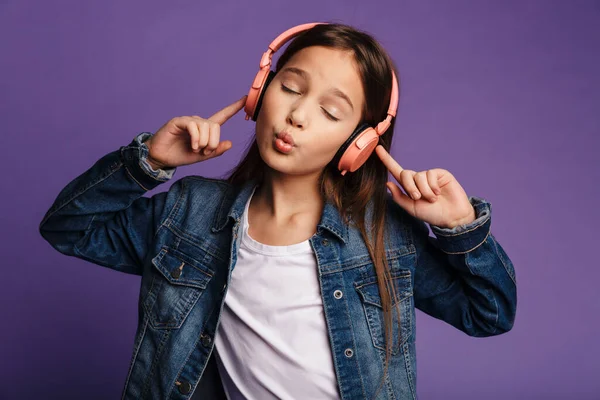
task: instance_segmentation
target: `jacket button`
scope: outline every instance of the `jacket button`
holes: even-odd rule
[[[327,239],[323,239],[321,243],[322,243],[323,246],[327,246],[329,245],[329,241]]]
[[[343,292],[341,290],[338,290],[334,291],[334,297],[337,299],[339,299],[343,297]]]
[[[181,271],[180,269],[176,269],[171,272],[171,276],[175,279],[178,279],[181,275]]]
[[[204,347],[210,347],[212,339],[211,338],[209,335],[202,334],[201,337],[201,342]]]
[[[191,389],[191,384],[187,381],[182,381],[179,385],[178,389],[180,393],[185,395],[190,393]]]

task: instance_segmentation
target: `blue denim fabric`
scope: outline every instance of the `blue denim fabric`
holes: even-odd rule
[[[143,194],[174,177],[175,169],[153,170],[146,161],[148,150],[142,141],[152,134],[144,132],[136,136],[130,144],[104,156],[62,190],[40,223],[40,234],[59,252],[119,271],[141,276],[138,324],[132,358],[122,395],[122,399],[189,399],[198,387],[195,397],[207,398],[215,379],[206,377],[228,282],[235,266],[240,237],[239,228],[244,206],[254,186],[253,181],[237,188],[221,180],[190,176],[175,181],[168,191],[144,198]],[[399,325],[395,312],[392,354],[382,390],[378,394],[377,399],[416,399],[415,308],[446,322],[471,336],[482,337],[502,334],[512,328],[516,310],[516,285],[514,268],[508,256],[491,233],[491,203],[472,195],[470,201],[476,212],[476,221],[450,229],[432,226],[435,237],[430,236],[425,223],[410,216],[389,197],[388,206],[386,253],[401,312]],[[340,394],[342,399],[372,399],[384,373],[385,343],[383,312],[374,268],[359,231],[344,222],[333,204],[326,203],[316,233],[309,239],[317,260],[324,310]]]

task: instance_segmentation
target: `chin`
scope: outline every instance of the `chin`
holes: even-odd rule
[[[297,176],[320,175],[324,168],[306,168],[306,164],[296,159],[283,155],[283,156],[272,150],[263,155],[261,152],[261,156],[266,165],[272,170],[282,175]]]
[[[290,157],[277,153],[277,151],[269,148],[264,149],[259,147],[259,151],[262,159],[269,168],[279,173],[289,175],[296,175],[297,173],[293,160]]]

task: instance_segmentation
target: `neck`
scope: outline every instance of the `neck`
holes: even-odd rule
[[[263,212],[268,214],[278,220],[285,220],[291,217],[301,215],[309,215],[318,218],[320,216],[324,203],[320,190],[319,183],[320,174],[299,176],[282,174],[269,168],[265,176],[263,183],[257,188],[252,200],[255,206]]]

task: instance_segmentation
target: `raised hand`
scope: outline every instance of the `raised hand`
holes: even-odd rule
[[[396,161],[380,144],[375,150],[378,156],[407,194],[403,193],[398,185],[392,182],[387,182],[387,186],[392,194],[394,201],[411,215],[432,225],[444,228],[451,228],[474,221],[476,217],[475,211],[462,187],[450,172],[444,169],[436,168],[418,172],[404,169]]]
[[[149,150],[148,162],[156,169],[174,167],[191,164],[220,156],[231,148],[232,144],[230,140],[221,141],[220,134],[220,127],[244,107],[247,95],[220,110],[207,119],[196,116],[186,116],[176,117],[170,120],[145,142]]]

